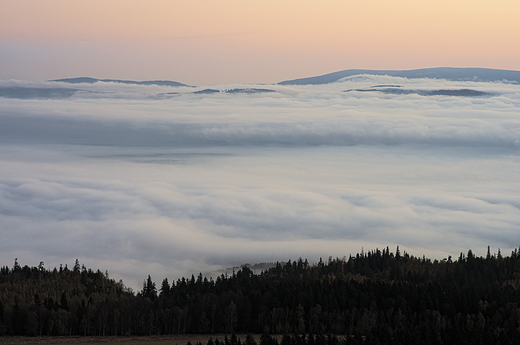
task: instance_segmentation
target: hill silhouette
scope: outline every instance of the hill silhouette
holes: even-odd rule
[[[70,78],[50,80],[56,82],[63,82],[75,84],[80,83],[91,83],[102,82],[110,82],[126,84],[145,85],[172,86],[172,87],[189,86],[175,81],[163,80],[141,81],[124,80],[114,79],[99,79],[88,77],[78,77],[74,78]]]
[[[335,82],[343,78],[355,75],[384,75],[397,77],[414,78],[427,78],[444,79],[452,81],[468,81],[491,82],[506,81],[511,83],[520,84],[520,71],[480,68],[460,68],[441,67],[437,68],[432,68],[408,70],[380,70],[358,69],[352,69],[335,72],[319,76],[283,81],[277,84],[284,85],[315,85],[331,83]]]

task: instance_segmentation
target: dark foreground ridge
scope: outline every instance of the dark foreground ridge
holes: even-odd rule
[[[354,69],[345,70],[319,76],[283,81],[278,84],[283,85],[311,85],[326,84],[335,82],[342,78],[357,75],[384,75],[397,77],[414,78],[425,78],[444,79],[452,81],[467,81],[490,82],[507,82],[516,84],[520,84],[520,71],[479,68],[458,68],[440,67],[438,68],[432,68],[409,70],[376,70]]]
[[[142,81],[123,80],[115,79],[99,79],[87,77],[78,77],[76,78],[70,78],[51,80],[49,81],[59,82],[63,82],[75,84],[82,83],[88,83],[92,84],[98,82],[110,82],[126,84],[145,85],[171,86],[173,87],[188,86],[188,85],[173,81],[164,80]]]
[[[508,256],[488,252],[485,257],[477,257],[471,250],[455,259],[451,257],[438,261],[401,254],[398,247],[393,254],[387,247],[342,258],[331,258],[313,265],[302,259],[277,264],[259,274],[254,274],[247,265],[230,275],[222,275],[213,280],[200,275],[170,283],[166,277],[158,288],[150,276],[143,282],[143,289],[136,294],[104,273],[85,268],[77,260],[73,268],[45,269],[43,261],[38,267],[20,266],[16,259],[13,268],[5,266],[0,269],[0,333],[4,335],[73,335],[85,336],[186,334],[191,333],[220,334],[248,333],[263,334],[259,345],[421,344],[518,344],[520,340],[520,251],[516,249]],[[273,338],[274,334],[286,336]]]

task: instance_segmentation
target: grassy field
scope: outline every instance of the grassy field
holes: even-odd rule
[[[224,340],[225,334],[208,335],[206,334],[184,334],[182,335],[156,336],[118,336],[96,337],[69,337],[65,336],[59,337],[53,337],[49,336],[41,337],[24,337],[18,336],[12,337],[6,336],[0,337],[0,345],[13,345],[62,344],[78,344],[129,345],[142,345],[146,344],[163,345],[185,345],[189,341],[194,345],[199,341],[204,345],[206,344],[210,336],[214,339]],[[244,343],[246,334],[240,334],[236,336]],[[254,339],[258,343],[261,335],[253,335]]]

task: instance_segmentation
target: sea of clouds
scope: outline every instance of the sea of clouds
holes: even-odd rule
[[[109,275],[138,290],[148,274],[156,281],[213,272],[235,265],[303,258],[313,261],[389,246],[393,252],[397,245],[411,254],[441,259],[471,250],[484,256],[487,246],[505,253],[520,245],[520,85],[354,75],[334,84],[307,86],[255,85],[227,85],[210,87],[220,91],[251,88],[271,90],[275,92],[196,94],[204,88],[131,85],[114,83],[72,84],[53,82],[0,81],[0,264],[11,266],[15,258],[23,265],[37,266],[43,260],[47,268],[72,263],[77,258],[88,267],[109,271]],[[353,91],[378,85],[397,85],[410,90],[468,89],[485,92],[485,96],[469,97]]]

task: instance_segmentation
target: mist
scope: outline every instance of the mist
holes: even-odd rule
[[[209,87],[118,84],[111,82],[84,83],[0,81],[0,225],[3,239],[0,243],[0,261],[8,266],[17,258],[21,265],[72,266],[76,258],[88,267],[100,269],[137,290],[148,273],[157,281],[213,272],[240,264],[307,258],[311,261],[379,248],[399,246],[411,254],[441,259],[471,249],[478,255],[484,255],[488,245],[506,252],[519,245],[520,205],[520,85],[504,83],[436,80],[364,75],[348,77],[327,85],[219,85],[210,87],[218,92],[196,93]],[[361,91],[379,85],[395,85],[410,92]],[[223,92],[238,89],[268,89],[272,92]],[[440,93],[435,90],[474,90],[458,96],[457,92]]]

